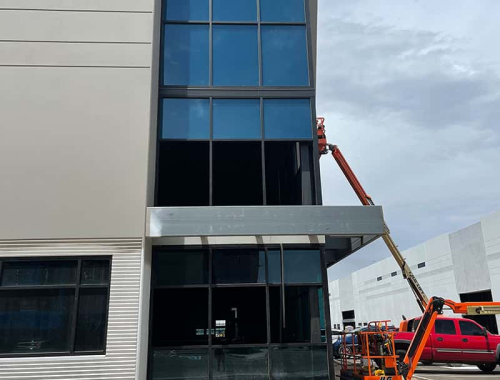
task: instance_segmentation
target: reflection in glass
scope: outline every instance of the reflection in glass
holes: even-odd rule
[[[213,99],[213,135],[214,139],[257,139],[261,138],[260,104],[260,99]]]
[[[74,301],[74,288],[64,290],[16,290],[0,292],[0,353],[26,353],[49,352],[64,352],[69,350],[70,335]]]
[[[308,139],[312,139],[312,124],[310,99],[264,99],[264,124],[265,138],[275,138],[280,139],[287,138]]]
[[[324,380],[328,380],[328,375],[327,354],[326,347],[322,346],[320,347],[272,347],[270,356],[271,364],[271,379],[276,380],[300,380],[305,379]]]
[[[258,39],[257,26],[249,25],[213,25],[213,84],[216,86],[259,86],[258,56]]]
[[[295,283],[321,283],[322,281],[321,271],[320,252],[319,250],[284,250],[284,279],[286,284]]]
[[[196,350],[153,350],[152,377],[153,380],[176,380],[180,379],[187,380],[199,380],[208,379],[208,366],[209,356],[208,349],[200,349]]]
[[[163,85],[208,85],[209,81],[209,25],[168,24],[164,28],[164,48],[163,71]]]
[[[208,252],[201,250],[199,251],[181,251],[177,252],[171,251],[163,251],[155,252],[153,261],[154,279],[156,286],[175,285],[187,285],[208,284]]]
[[[45,285],[63,285],[75,284],[76,278],[77,261],[61,261],[57,260],[51,261],[43,260],[45,261],[8,261],[3,263],[2,279],[1,286]]]
[[[164,139],[209,139],[210,135],[210,103],[208,99],[187,99],[170,98],[166,99],[162,99],[163,108],[162,113],[162,130],[161,137]]]
[[[78,311],[76,332],[75,351],[103,351],[105,347],[106,312],[107,306],[107,289],[99,289],[81,288],[80,290]]]
[[[305,22],[305,13],[304,0],[260,0],[261,18],[262,21],[293,22]]]
[[[265,251],[249,249],[229,249],[225,250],[213,250],[213,282],[216,284],[253,283],[265,283]]]
[[[257,21],[257,13],[256,0],[213,0],[213,21]]]
[[[165,16],[166,20],[187,21],[208,21],[209,15],[209,0],[164,0]]]
[[[309,86],[308,71],[308,62],[306,38],[306,30],[304,26],[271,26],[265,25],[261,27],[262,39],[263,82],[263,86]]]
[[[81,284],[95,285],[96,284],[108,284],[109,282],[110,269],[109,267],[110,263],[109,260],[83,260],[82,263]]]
[[[200,333],[208,328],[208,289],[203,288],[199,289],[156,289],[153,295],[154,299],[153,308],[153,321],[152,332],[154,330],[152,346],[156,347],[198,345],[208,344],[208,335]]]
[[[213,302],[212,313],[212,327],[215,332],[212,341],[216,345],[237,344],[253,344],[266,343],[267,339],[266,314],[266,292],[264,287],[243,287],[239,288],[227,287],[222,288],[216,288],[212,290],[212,298]]]
[[[268,350],[263,348],[241,348],[229,349],[215,348],[213,351],[212,363],[213,373],[213,379],[236,379],[241,380],[268,379]]]
[[[267,254],[268,254],[268,282],[272,284],[277,284],[281,283],[281,254],[279,250],[269,250]]]

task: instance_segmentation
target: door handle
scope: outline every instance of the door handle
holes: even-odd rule
[[[463,338],[462,341],[464,342],[468,342],[468,339],[467,338]]]
[[[437,340],[441,342],[441,341],[445,340],[441,337],[438,337]]]

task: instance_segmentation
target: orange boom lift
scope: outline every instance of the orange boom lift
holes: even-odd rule
[[[410,380],[412,377],[438,315],[442,314],[445,306],[456,314],[469,315],[485,315],[500,314],[500,302],[476,302],[458,303],[438,297],[428,298],[412,272],[391,236],[389,228],[384,224],[385,232],[382,237],[392,255],[402,270],[403,277],[407,280],[423,313],[420,322],[411,342],[405,357],[397,366],[393,365],[394,352],[390,348],[394,336],[385,329],[375,329],[372,333],[369,328],[367,333],[360,333],[358,337],[362,347],[356,347],[354,336],[352,338],[352,355],[344,355],[341,373],[341,380],[357,379],[362,380],[391,380],[398,380],[401,376],[406,380]],[[366,192],[352,170],[338,147],[327,142],[325,131],[324,118],[320,117],[317,121],[318,147],[320,156],[331,153],[337,163],[363,205],[368,206],[374,205],[373,200]],[[381,335],[387,341],[384,345],[387,351],[381,350],[374,356],[370,350],[370,339],[372,335],[378,339]],[[379,363],[382,370],[378,372],[371,369],[371,358]],[[356,358],[358,358],[358,363],[362,361],[368,362],[368,366],[363,366],[359,370]]]

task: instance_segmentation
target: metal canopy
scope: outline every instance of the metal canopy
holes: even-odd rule
[[[235,236],[264,236],[287,235],[319,235],[360,238],[366,235],[381,236],[384,232],[384,225],[382,207],[378,206],[212,206],[210,207],[155,207],[147,209],[146,237]]]

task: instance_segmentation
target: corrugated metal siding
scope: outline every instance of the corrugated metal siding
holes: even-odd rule
[[[39,240],[17,241],[0,241],[0,257],[38,257],[102,255],[112,255],[112,262],[111,283],[106,355],[15,358],[0,358],[0,379],[11,380],[17,379],[30,380],[56,380],[70,379],[85,380],[116,379],[131,380],[135,378],[137,350],[137,344],[142,243],[141,239],[105,239],[101,240]]]

